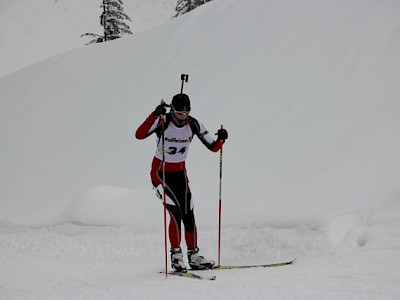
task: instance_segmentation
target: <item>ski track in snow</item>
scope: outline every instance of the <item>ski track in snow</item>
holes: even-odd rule
[[[390,248],[382,250],[365,247],[333,249],[323,233],[303,228],[277,229],[265,227],[255,228],[228,227],[223,232],[222,264],[273,263],[297,256],[297,260],[293,265],[282,267],[261,269],[206,271],[201,273],[217,275],[215,283],[169,276],[168,281],[159,272],[163,270],[163,239],[161,230],[140,229],[127,226],[84,226],[73,223],[44,228],[13,228],[4,226],[0,228],[0,262],[2,269],[0,276],[0,299],[42,299],[175,299],[191,293],[191,299],[219,299],[226,297],[233,299],[259,299],[266,296],[277,299],[354,299],[355,294],[357,299],[395,299],[400,291],[398,287],[398,249]],[[199,231],[206,238],[202,244],[203,253],[211,257],[216,257],[216,230],[204,228]]]

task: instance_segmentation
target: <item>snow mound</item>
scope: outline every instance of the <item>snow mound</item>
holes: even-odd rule
[[[120,187],[104,185],[91,187],[87,189],[77,196],[70,206],[65,212],[65,219],[72,223],[97,226],[104,226],[109,225],[113,226],[124,225],[138,225],[146,223],[146,220],[151,219],[153,209],[147,206],[153,204],[144,199],[149,199],[149,191],[144,189],[129,189]],[[157,212],[162,209],[158,207]],[[155,199],[154,203],[158,203]]]

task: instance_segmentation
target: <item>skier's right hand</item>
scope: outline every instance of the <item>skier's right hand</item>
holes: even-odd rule
[[[154,111],[154,115],[157,117],[161,116],[166,114],[166,108],[168,105],[164,102],[163,102],[157,106]]]

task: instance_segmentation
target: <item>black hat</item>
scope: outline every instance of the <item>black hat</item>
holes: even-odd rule
[[[174,111],[190,111],[191,109],[189,96],[185,94],[178,94],[174,96],[171,103],[171,106]]]

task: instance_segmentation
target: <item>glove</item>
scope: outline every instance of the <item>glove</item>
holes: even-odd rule
[[[218,130],[217,135],[219,140],[226,140],[228,138],[228,134],[226,130],[226,129],[221,128],[221,129]]]
[[[154,113],[155,116],[158,117],[162,115],[165,115],[166,113],[166,108],[168,105],[164,102],[160,104],[155,108]]]

